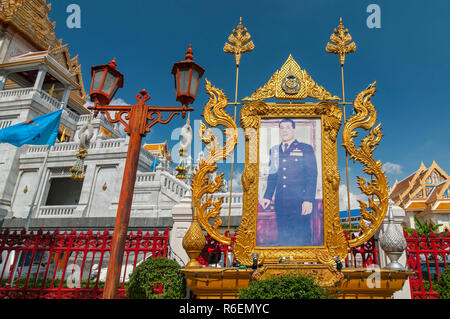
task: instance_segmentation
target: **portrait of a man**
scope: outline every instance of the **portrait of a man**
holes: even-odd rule
[[[277,236],[272,236],[272,242],[265,242],[273,246],[309,246],[321,243],[317,233],[317,223],[321,224],[320,217],[322,212],[321,199],[321,175],[319,171],[321,164],[316,153],[320,150],[320,121],[312,119],[298,120],[286,118],[268,122],[266,128],[271,128],[272,133],[265,134],[274,137],[270,143],[267,138],[261,138],[259,143],[265,143],[261,149],[269,149],[268,159],[268,167],[264,167],[267,161],[261,160],[260,177],[261,183],[258,210],[258,216],[264,216],[264,212],[274,215],[271,225],[267,222],[266,226],[273,229],[263,229],[259,226],[259,231],[267,233],[276,232]],[[259,245],[265,245],[261,241]]]

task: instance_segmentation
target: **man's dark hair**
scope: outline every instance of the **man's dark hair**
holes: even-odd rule
[[[282,119],[279,124],[279,127],[281,127],[281,124],[284,123],[291,123],[293,129],[294,128],[295,130],[296,125],[294,121],[291,119]]]

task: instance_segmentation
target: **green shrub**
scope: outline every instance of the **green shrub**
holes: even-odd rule
[[[136,267],[130,277],[129,283],[127,285],[127,296],[132,299],[181,299],[186,297],[186,285],[184,276],[180,271],[180,266],[176,261],[165,258],[149,258]],[[163,284],[163,293],[159,294],[155,292],[155,284],[159,285]]]
[[[320,287],[313,278],[300,275],[285,275],[283,276],[274,276],[268,279],[257,281],[253,281],[250,286],[244,289],[240,290],[239,297],[241,299],[328,299],[324,288]]]
[[[440,274],[440,277],[435,288],[435,289],[440,295],[442,299],[450,299],[450,267],[447,267],[445,271],[444,272]]]

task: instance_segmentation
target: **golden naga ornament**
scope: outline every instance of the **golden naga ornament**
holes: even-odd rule
[[[290,55],[280,70],[275,72],[269,81],[250,96],[243,99],[245,101],[256,101],[274,98],[282,100],[302,100],[308,98],[312,98],[323,101],[326,100],[340,100],[340,98],[331,94],[323,87],[318,85],[312,78],[307,71],[302,69],[297,62],[293,59],[292,55]]]
[[[225,43],[223,50],[226,53],[235,54],[236,66],[239,67],[241,58],[243,53],[251,52],[254,48],[254,44],[251,40],[251,35],[243,25],[242,22],[242,18],[241,16],[237,29],[233,29],[232,34],[228,38],[229,43]]]
[[[381,132],[381,123],[374,127],[377,120],[377,113],[371,101],[371,99],[376,90],[375,82],[359,94],[353,104],[355,113],[345,124],[342,135],[343,140],[343,144],[353,162],[357,161],[364,165],[364,172],[372,177],[371,182],[367,182],[364,178],[358,177],[358,186],[364,194],[369,195],[369,205],[359,200],[360,206],[361,217],[359,225],[362,232],[360,236],[349,241],[349,247],[356,247],[365,243],[374,235],[381,225],[385,217],[388,207],[389,196],[387,180],[380,161],[376,161],[373,157],[373,152],[383,136]],[[359,134],[355,130],[361,128],[370,132],[362,141],[359,148],[356,148],[354,140]],[[379,200],[373,200],[375,195]],[[371,209],[368,212],[367,208]]]
[[[223,197],[213,201],[213,194],[219,190],[223,184],[223,173],[219,175],[213,180],[210,179],[210,174],[216,172],[218,168],[216,164],[220,160],[224,160],[230,155],[237,145],[238,134],[237,125],[231,116],[226,113],[225,109],[228,104],[228,100],[223,91],[212,86],[210,82],[206,79],[206,89],[207,93],[210,97],[208,102],[205,106],[203,116],[206,123],[201,122],[200,133],[201,140],[206,144],[207,152],[206,158],[201,159],[192,181],[191,185],[194,211],[193,216],[193,223],[183,239],[183,246],[191,259],[187,267],[194,267],[198,266],[196,260],[206,242],[201,227],[212,237],[218,241],[229,245],[231,241],[230,237],[224,235],[219,232],[219,227],[223,224],[220,214],[223,201]],[[224,126],[225,128],[226,139],[225,146],[221,146],[216,136],[211,133],[211,129],[207,128],[206,124],[211,127]]]
[[[325,50],[329,53],[337,54],[339,57],[340,64],[344,66],[346,54],[355,52],[357,47],[353,41],[351,44],[352,38],[347,28],[346,30],[342,22],[342,18],[340,18],[340,23],[337,28],[334,29],[334,33],[330,37],[330,41],[333,43],[328,43]]]

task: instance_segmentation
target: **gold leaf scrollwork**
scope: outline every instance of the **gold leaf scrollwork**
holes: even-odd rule
[[[358,186],[363,193],[369,196],[368,204],[360,201],[360,207],[361,217],[359,225],[362,232],[360,236],[348,241],[350,247],[355,247],[364,243],[370,239],[380,227],[385,217],[388,207],[389,194],[388,193],[388,184],[380,161],[375,161],[372,155],[376,147],[379,143],[383,135],[381,132],[381,125],[374,126],[377,120],[377,113],[371,101],[372,96],[376,93],[376,81],[359,94],[353,104],[355,113],[347,122],[343,130],[343,144],[353,162],[357,161],[364,165],[364,173],[372,177],[369,183],[364,178],[358,177]],[[356,148],[354,141],[358,134],[355,130],[361,128],[369,131],[369,134],[362,140],[359,148]],[[373,199],[376,196],[378,200]]]
[[[252,101],[263,100],[271,98],[275,96],[277,82],[279,71],[276,71],[267,83],[256,91],[249,97],[244,98],[243,101]]]
[[[231,244],[231,239],[224,235],[220,234],[219,228],[222,224],[220,214],[223,197],[213,201],[213,194],[220,189],[223,183],[223,174],[218,175],[214,180],[210,180],[210,174],[217,171],[217,162],[227,158],[237,145],[238,132],[236,123],[230,115],[226,113],[225,109],[228,104],[228,100],[223,91],[212,86],[210,81],[206,80],[206,89],[207,93],[210,97],[208,102],[205,106],[203,115],[206,123],[201,122],[200,133],[201,140],[206,144],[208,153],[206,157],[200,161],[199,166],[193,178],[192,184],[192,188],[194,212],[198,217],[198,221],[206,232],[217,241],[227,244]],[[226,138],[225,146],[221,146],[216,136],[211,133],[211,129],[207,128],[206,124],[211,127],[224,126]]]

